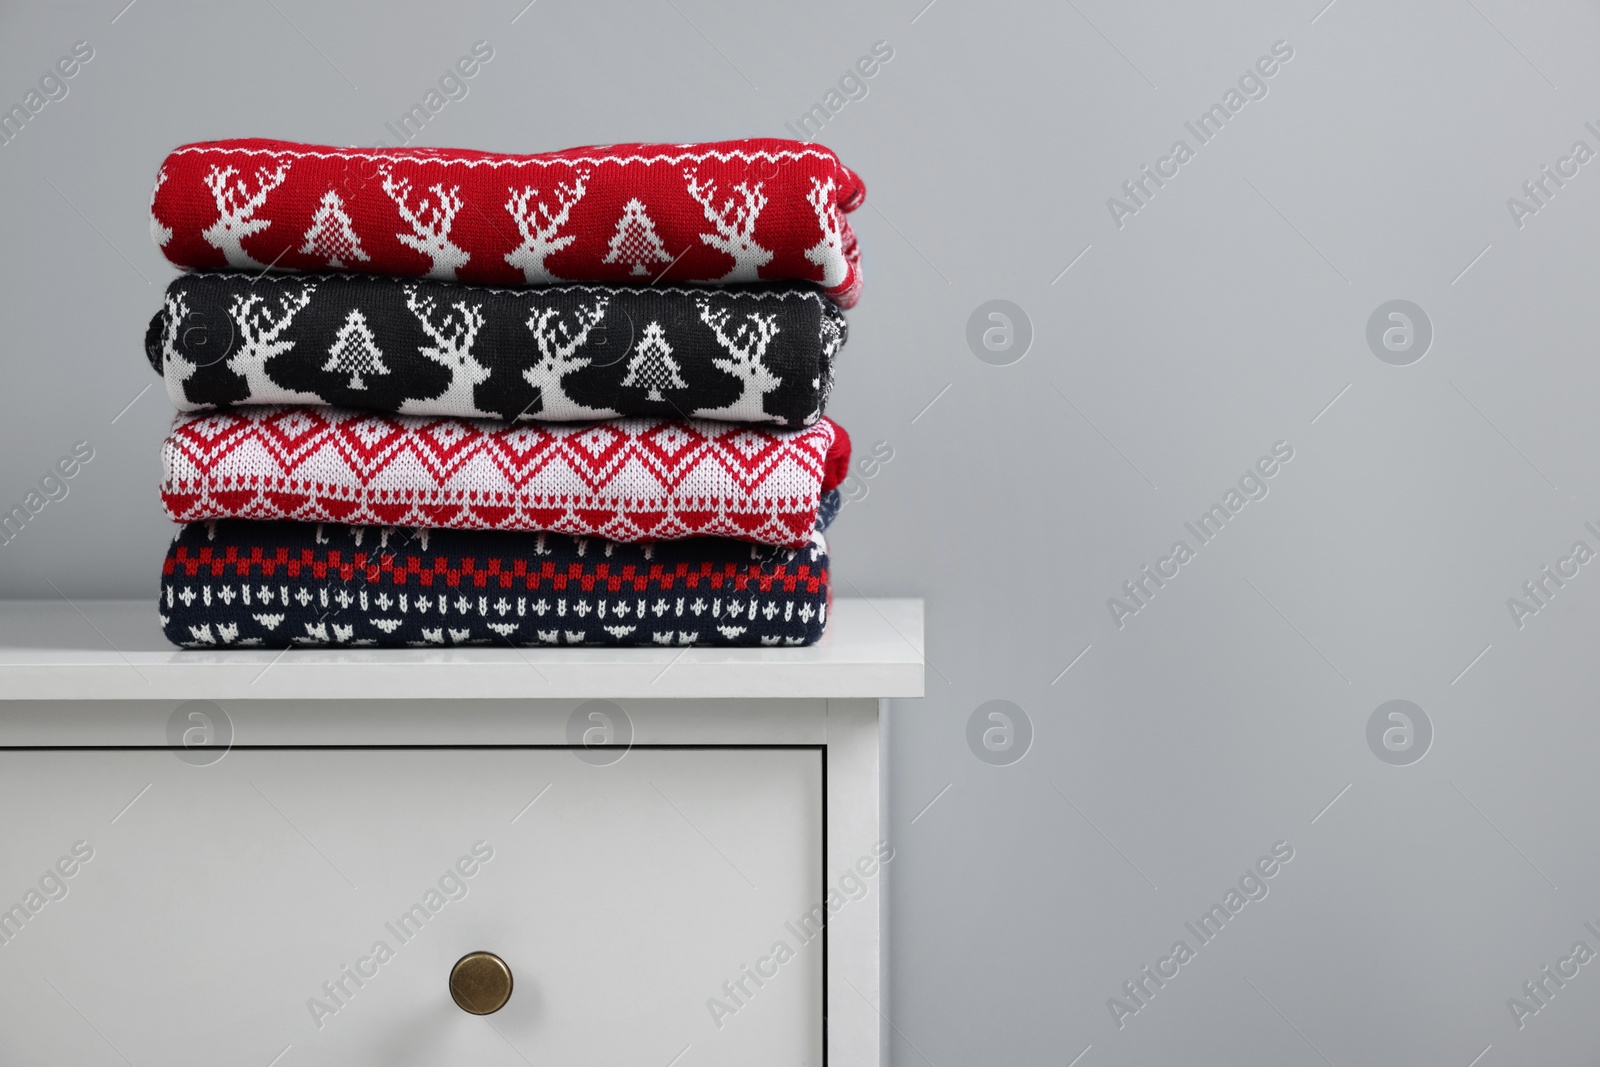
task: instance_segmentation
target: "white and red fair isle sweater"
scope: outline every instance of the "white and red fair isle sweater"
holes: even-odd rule
[[[491,421],[393,415],[314,407],[256,407],[205,415],[180,415],[162,447],[161,501],[170,517],[179,522],[225,518],[270,519],[462,529],[544,530],[633,542],[711,535],[786,547],[803,547],[812,536],[822,495],[840,483],[849,469],[849,437],[827,417],[803,430],[784,432],[747,424],[634,417],[587,424],[505,424]]]

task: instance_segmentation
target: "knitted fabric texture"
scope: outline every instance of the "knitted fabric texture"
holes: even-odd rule
[[[805,545],[814,527],[821,494],[841,482],[848,469],[849,439],[827,418],[800,431],[780,432],[732,423],[629,418],[589,424],[501,424],[482,421],[367,414],[336,408],[262,407],[207,415],[180,416],[162,447],[162,501],[170,517],[181,522],[218,518],[282,519],[465,529],[548,530],[629,542],[711,535],[792,547]]]
[[[812,644],[822,636],[829,600],[827,548],[821,530],[838,506],[838,492],[828,494],[816,529],[802,548],[777,550],[714,537],[637,546],[544,533],[472,532],[229,520],[184,526],[166,553],[158,610],[168,640],[187,648],[233,647],[511,645],[659,645],[780,646]]]
[[[422,415],[582,422],[624,414],[706,418],[798,428],[817,422],[832,385],[834,358],[845,337],[845,316],[813,287],[645,288],[576,285],[507,289],[346,274],[298,275],[229,272],[190,274],[174,280],[146,335],[146,353],[179,410],[192,411],[239,405],[313,404]]]
[[[168,259],[180,267],[351,271],[503,285],[589,280],[642,285],[660,281],[735,284],[780,280],[813,281],[846,308],[855,304],[861,285],[858,245],[844,215],[864,201],[864,183],[825,147],[781,139],[754,139],[694,145],[613,144],[537,155],[507,155],[464,150],[335,148],[259,139],[188,144],[171,153],[158,173],[151,205],[151,234]]]

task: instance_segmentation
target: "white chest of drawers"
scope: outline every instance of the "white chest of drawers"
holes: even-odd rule
[[[811,649],[331,651],[188,653],[164,645],[149,604],[0,602],[0,1055],[0,1063],[375,1065],[427,1064],[866,1065],[881,1062],[880,910],[894,854],[880,827],[880,700],[922,694],[922,621],[920,601],[837,601],[825,642]],[[490,1015],[469,1014],[452,998],[451,967],[469,952],[493,952],[511,972],[509,1000]]]

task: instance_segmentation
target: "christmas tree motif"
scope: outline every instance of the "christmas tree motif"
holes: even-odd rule
[[[672,348],[666,340],[662,326],[658,321],[652,321],[646,327],[634,354],[629,363],[626,376],[620,384],[648,390],[648,400],[665,401],[662,390],[687,388],[679,374],[680,366],[671,356]]]
[[[302,254],[324,256],[330,268],[342,269],[351,265],[344,260],[367,262],[370,258],[361,246],[343,202],[337,193],[330,189],[321,200],[310,226],[304,234],[304,243],[298,251]]]
[[[351,374],[347,388],[361,390],[367,387],[362,374],[385,375],[391,372],[382,360],[382,354],[375,342],[375,338],[360,310],[352,308],[329,350],[329,358],[321,369]]]
[[[631,274],[642,277],[650,273],[649,263],[671,264],[674,260],[667,252],[641,199],[633,198],[628,201],[618,222],[603,263],[622,263],[631,265]]]

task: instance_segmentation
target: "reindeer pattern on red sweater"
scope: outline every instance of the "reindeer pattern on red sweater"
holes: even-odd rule
[[[190,269],[342,270],[501,285],[529,285],[574,280],[640,285],[663,281],[732,284],[782,280],[814,282],[843,307],[853,306],[862,287],[858,248],[845,215],[864,201],[864,183],[825,147],[778,139],[754,139],[698,145],[612,145],[520,156],[457,150],[332,148],[256,139],[190,144],[171,153],[159,172],[151,205],[151,232],[171,262]]]

